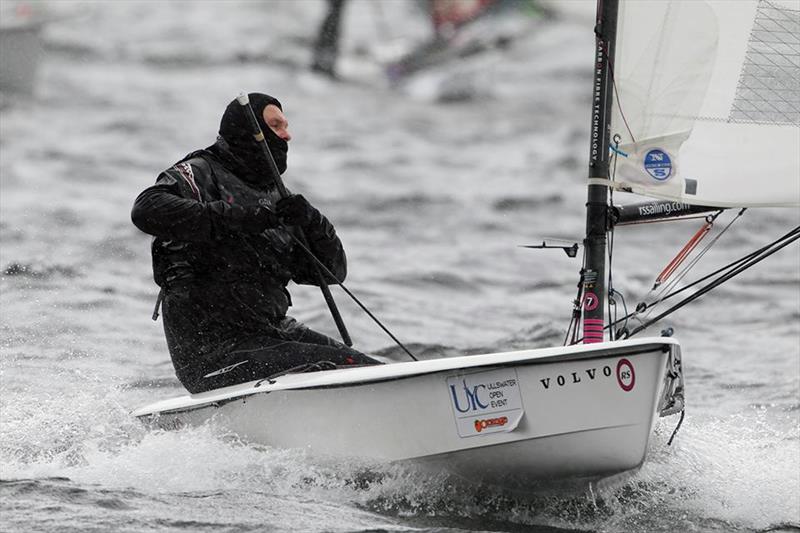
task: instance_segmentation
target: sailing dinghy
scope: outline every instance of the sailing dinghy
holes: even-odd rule
[[[800,205],[800,12],[789,2],[748,0],[730,1],[598,1],[586,230],[578,295],[565,346],[387,364],[380,366],[288,373],[214,391],[169,399],[136,410],[134,415],[160,428],[177,428],[213,421],[249,441],[277,447],[300,448],[328,456],[360,456],[382,461],[412,461],[510,487],[529,487],[559,480],[590,482],[634,471],[644,462],[652,429],[658,417],[683,412],[684,388],[679,341],[671,337],[632,338],[666,315],[800,238],[800,227],[707,276],[678,289],[669,275],[685,276],[681,263],[692,253],[722,208]],[[671,220],[698,212],[710,212],[703,228],[656,281],[659,291],[647,296],[634,312],[614,321],[612,311],[621,291],[609,284],[611,265],[608,240],[620,224],[653,219]],[[656,198],[640,205],[613,206],[613,191],[624,191]],[[690,287],[694,292],[655,316],[649,314]],[[575,257],[578,244],[563,249]],[[545,242],[537,248],[555,247]]]

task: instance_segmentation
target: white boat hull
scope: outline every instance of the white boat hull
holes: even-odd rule
[[[304,448],[323,455],[364,457],[387,462],[412,460],[436,468],[443,468],[487,482],[524,487],[539,481],[572,478],[593,480],[638,468],[644,460],[651,429],[659,413],[682,408],[682,388],[679,344],[674,339],[658,338],[473,356],[289,375],[165,401],[140,409],[133,414],[165,429],[200,424],[212,418],[247,441],[283,448]]]

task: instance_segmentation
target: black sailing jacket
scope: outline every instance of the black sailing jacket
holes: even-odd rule
[[[300,284],[318,285],[318,279],[312,262],[282,227],[255,233],[247,231],[243,207],[259,205],[259,201],[273,207],[279,198],[274,188],[255,185],[241,179],[227,169],[216,155],[208,150],[200,150],[191,154],[160,174],[155,184],[142,192],[134,202],[131,221],[141,230],[154,236],[152,250],[154,279],[163,291],[163,319],[168,346],[179,379],[215,368],[215,363],[239,342],[255,336],[275,336],[275,326],[284,317],[291,302],[286,286],[290,280]],[[341,283],[346,275],[346,259],[342,245],[331,223],[320,214],[304,230],[311,249]],[[224,140],[212,147],[217,154],[225,149]]]

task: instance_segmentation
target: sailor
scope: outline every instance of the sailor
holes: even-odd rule
[[[137,196],[132,211],[132,221],[141,231],[153,235],[152,252],[154,279],[161,289],[153,318],[161,305],[166,339],[177,377],[190,393],[196,393],[261,378],[302,365],[326,361],[338,365],[379,364],[375,360],[302,324],[286,314],[292,304],[287,282],[316,285],[320,282],[312,260],[289,234],[293,227],[301,227],[314,255],[340,283],[346,276],[346,256],[332,223],[298,193],[281,199],[269,177],[268,161],[251,134],[243,107],[234,99],[223,114],[216,143],[205,149],[192,152],[158,176],[156,183]],[[250,102],[281,175],[286,169],[289,140],[288,123],[279,100],[265,94],[250,93]]]

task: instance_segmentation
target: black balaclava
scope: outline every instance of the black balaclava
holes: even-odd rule
[[[245,114],[245,109],[235,98],[227,107],[222,117],[219,130],[219,136],[227,143],[230,154],[234,156],[233,161],[221,154],[226,161],[239,176],[247,181],[255,183],[270,183],[269,165],[259,145],[253,138],[251,126]],[[272,129],[264,122],[263,112],[267,105],[273,104],[282,110],[282,106],[278,100],[268,95],[260,93],[249,93],[248,97],[258,123],[265,137],[266,141],[279,172],[283,174],[287,167],[288,142],[276,135]]]

